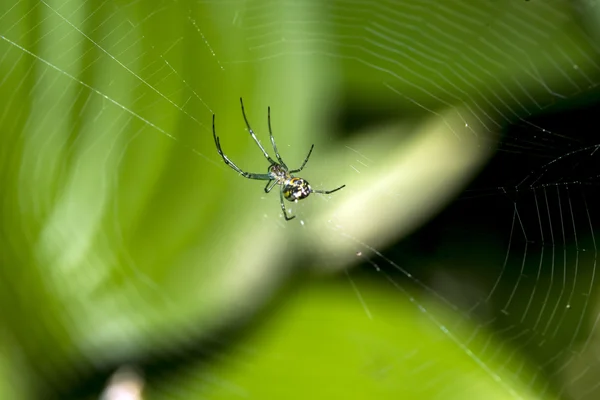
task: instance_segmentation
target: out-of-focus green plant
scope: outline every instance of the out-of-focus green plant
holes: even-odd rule
[[[501,37],[481,48],[478,36],[440,31],[438,41],[404,29],[397,16],[427,20],[431,10],[383,1],[367,5],[356,2],[168,2],[73,2],[0,2],[0,310],[0,397],[17,399],[52,391],[77,375],[77,369],[114,363],[196,339],[255,311],[266,302],[307,250],[311,261],[324,269],[344,268],[357,260],[347,235],[381,246],[417,227],[454,195],[492,153],[494,137],[482,148],[474,134],[487,135],[477,113],[495,117],[494,105],[510,100],[500,89],[510,80],[534,82],[521,66],[523,53],[540,74],[546,74],[548,52],[569,50],[568,44],[578,40],[575,20],[552,26],[552,48],[540,48],[526,40],[509,47]],[[370,326],[353,293],[324,285],[298,296],[255,333],[248,346],[256,355],[250,368],[225,360],[166,383],[149,382],[161,388],[152,398],[187,398],[208,394],[216,398],[234,398],[222,388],[211,388],[216,380],[236,382],[256,398],[370,398],[397,398],[398,392],[415,399],[424,381],[451,374],[458,380],[456,393],[482,398],[528,397],[524,389],[467,352],[446,336],[423,329],[423,314],[406,299],[372,288],[382,309]],[[330,187],[344,183],[348,186],[326,203],[312,198],[296,208],[303,215],[292,224],[280,219],[277,193],[261,198],[261,183],[249,183],[225,166],[215,151],[210,124],[213,112],[224,151],[244,170],[265,172],[265,161],[246,133],[237,100],[244,96],[250,120],[266,144],[266,107],[271,104],[273,124],[283,157],[292,166],[300,163],[312,141],[317,143],[305,175],[315,186]],[[384,126],[372,127],[345,141],[331,138],[331,116],[344,92],[376,107],[391,103],[417,116],[408,123],[399,118]],[[424,53],[399,51],[381,57],[381,47],[427,40],[436,57],[451,65],[456,50],[439,45],[449,34],[465,48],[492,54],[499,46],[506,54],[505,63],[470,69],[480,87],[443,79],[443,68]],[[347,167],[355,155],[344,151],[346,146],[380,156],[363,177]],[[491,22],[508,24],[517,2],[507,2],[505,13]],[[415,382],[414,369],[432,359],[432,367]],[[568,56],[584,70],[587,61],[578,49]],[[445,4],[459,16],[468,2]],[[474,111],[471,102],[482,96],[487,109]],[[311,28],[287,26],[297,20],[306,20]],[[373,27],[387,34],[383,42],[373,35]],[[436,398],[441,387],[434,385],[426,394]],[[498,96],[481,92],[482,88],[499,88]],[[566,2],[555,2],[554,9],[567,7]],[[170,384],[187,390],[178,395]],[[339,223],[346,236],[335,235]],[[460,103],[446,94],[460,94]],[[467,120],[470,129],[458,129]]]

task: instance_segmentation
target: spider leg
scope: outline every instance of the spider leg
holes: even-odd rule
[[[250,125],[246,116],[242,98],[240,98],[241,105],[243,116],[249,132],[256,143],[263,153],[263,154],[271,164],[276,164],[276,163],[268,154],[256,136]]]
[[[286,169],[288,169],[287,165],[285,164],[280,155],[278,152],[274,138],[272,133],[271,122],[270,111],[270,107],[268,107],[268,126],[269,130],[270,138],[276,157],[281,165]]]
[[[323,190],[312,190],[311,188],[311,193],[326,194],[334,193],[335,192],[339,190],[340,190],[346,186],[347,185],[343,185],[335,189],[327,191]]]
[[[285,207],[283,193],[283,187],[282,185],[280,192],[280,202],[281,208],[285,217],[286,221],[289,221],[295,218],[295,216],[289,217],[288,216]]]
[[[268,182],[264,189],[265,193],[269,193],[277,183],[276,179]]]
[[[220,141],[216,134],[215,123],[215,115],[213,115],[213,135],[216,147],[218,152],[221,156],[226,165],[227,165],[244,177],[249,179],[262,180],[272,180],[271,176],[268,174],[261,174],[249,173],[242,170],[226,156],[223,152],[221,148]]]
[[[291,174],[302,171],[308,161],[311,154],[313,150],[314,146],[314,143],[311,147],[307,156],[303,162],[300,168],[290,171]]]

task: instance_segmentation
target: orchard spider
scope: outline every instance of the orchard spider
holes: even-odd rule
[[[290,170],[279,155],[271,129],[270,112],[270,106],[268,109],[268,124],[271,143],[278,161],[273,160],[269,155],[256,136],[249,123],[246,116],[242,99],[240,98],[242,112],[248,131],[270,164],[267,174],[260,174],[244,172],[231,161],[222,151],[219,138],[216,134],[215,125],[215,116],[213,113],[213,135],[218,152],[221,156],[226,164],[245,178],[259,180],[264,180],[268,181],[264,189],[265,193],[269,193],[275,185],[280,185],[280,204],[284,216],[287,221],[292,220],[296,216],[288,217],[283,200],[296,202],[307,197],[312,193],[325,194],[329,194],[337,191],[345,187],[344,185],[330,191],[318,190],[312,189],[308,182],[302,178],[296,177],[292,174],[302,171],[308,161],[314,147],[314,143],[311,147],[307,155],[300,168],[294,170]]]

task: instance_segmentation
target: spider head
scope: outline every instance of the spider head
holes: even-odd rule
[[[275,179],[280,180],[278,179],[284,180],[286,177],[287,170],[283,168],[280,164],[271,164],[268,169],[268,173]]]
[[[312,191],[311,187],[307,181],[301,178],[294,177],[289,180],[283,187],[283,194],[286,199],[293,202],[299,200],[303,199],[309,196]]]

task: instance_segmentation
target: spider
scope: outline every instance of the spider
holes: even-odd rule
[[[215,116],[213,113],[213,135],[217,150],[227,165],[244,177],[250,179],[268,181],[264,189],[265,193],[269,193],[273,189],[275,185],[280,185],[280,204],[286,221],[292,220],[296,216],[288,217],[284,203],[284,198],[289,201],[296,202],[307,197],[312,193],[325,194],[329,194],[337,191],[345,187],[344,185],[329,191],[313,189],[305,179],[296,177],[292,174],[302,171],[309,159],[314,147],[314,143],[311,147],[300,168],[291,171],[285,163],[278,152],[271,128],[270,107],[268,107],[268,124],[271,143],[277,159],[277,161],[271,158],[256,136],[250,125],[246,116],[242,98],[240,98],[242,112],[248,131],[270,164],[267,174],[248,173],[242,170],[233,163],[223,152],[221,147],[219,138],[216,134],[215,125]]]

